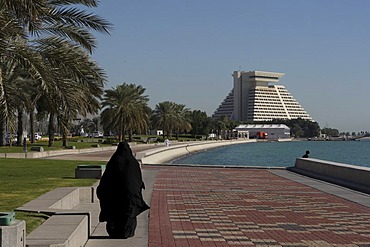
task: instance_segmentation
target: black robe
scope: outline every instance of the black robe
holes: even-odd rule
[[[114,238],[128,238],[134,236],[137,223],[136,217],[142,212],[150,208],[144,201],[142,195],[142,189],[145,189],[142,177],[140,166],[138,162],[133,155],[128,143],[122,141],[118,146],[116,151],[108,162],[104,173],[97,189],[97,195],[100,201],[100,205],[101,211],[99,217],[100,222],[107,222],[107,231],[110,236]]]

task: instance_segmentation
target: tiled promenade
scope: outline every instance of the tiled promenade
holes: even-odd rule
[[[323,189],[341,196],[354,198],[370,207],[370,197],[323,183],[314,181],[282,170],[250,169],[234,169],[179,167],[145,167],[144,169],[159,169],[153,188],[149,224],[149,246],[153,247],[164,246],[174,247],[197,246],[280,246],[288,247],[297,246],[370,246],[370,208],[337,196],[318,190]],[[313,188],[300,182],[305,182],[318,188]]]
[[[191,167],[157,166],[143,166],[143,178],[147,187],[143,194],[151,207],[148,218],[147,212],[139,216],[135,237],[125,240],[115,240],[108,237],[105,231],[105,224],[97,224],[98,204],[92,205],[93,221],[96,227],[86,247],[148,246],[152,247],[241,246],[282,246],[286,247],[301,246],[315,246],[370,247],[370,196],[337,186],[311,179],[283,170]],[[113,152],[100,152],[102,153],[71,155],[58,158],[65,159],[98,160],[108,160]]]

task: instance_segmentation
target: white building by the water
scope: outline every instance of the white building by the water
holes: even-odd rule
[[[274,85],[271,83],[277,83],[284,73],[280,73],[260,71],[251,71],[247,72],[243,71],[234,71],[233,75],[234,79],[234,87],[211,117],[217,118],[222,116],[226,116],[230,119],[238,121],[270,121],[274,119],[293,119],[300,118],[309,120],[313,120],[311,117],[298,102],[288,91],[283,85]]]
[[[267,133],[267,135],[266,139],[272,140],[283,139],[289,139],[290,137],[290,128],[284,124],[249,124],[243,125],[243,124],[236,127],[235,126],[235,131],[242,133],[248,132],[250,138],[257,138],[258,132],[262,132]]]

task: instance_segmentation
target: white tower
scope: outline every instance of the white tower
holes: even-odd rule
[[[290,119],[301,118],[313,121],[309,115],[287,90],[283,85],[273,85],[270,83],[277,83],[284,73],[280,73],[260,71],[251,71],[247,72],[243,71],[235,71],[232,75],[234,78],[234,87],[212,116],[215,117],[226,116],[233,120],[242,121],[270,121],[274,119]]]

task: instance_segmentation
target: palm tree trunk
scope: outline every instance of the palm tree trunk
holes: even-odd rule
[[[65,115],[62,115],[60,118],[60,127],[62,134],[61,132],[62,136],[62,146],[65,147],[67,146],[67,137],[68,127],[67,129],[68,124],[68,120],[66,119]]]
[[[66,131],[63,130],[62,137],[62,146],[65,147],[67,146],[67,135]]]
[[[54,126],[54,114],[51,110],[49,117],[48,133],[49,135],[48,147],[52,147],[54,143],[54,131],[55,133]]]
[[[170,139],[172,138],[172,129],[169,129],[167,132],[167,138]]]
[[[18,109],[18,121],[17,136],[17,140],[16,144],[17,146],[21,146],[22,144],[23,125],[23,121],[22,123],[23,117],[23,112],[19,107]]]
[[[30,139],[31,143],[34,143],[35,141],[35,124],[34,126],[35,120],[35,116],[34,109],[32,109],[29,114],[30,118]]]
[[[5,123],[1,117],[0,120],[0,146],[4,146],[5,144],[5,135],[6,137],[5,130]]]
[[[128,138],[129,142],[132,142],[132,129],[130,128],[128,132],[129,137]]]
[[[124,125],[123,124],[122,133],[122,137],[121,141],[124,141],[125,139],[126,126]]]
[[[122,124],[119,124],[118,131],[118,141],[121,142],[122,140]]]
[[[0,117],[0,146],[4,146],[5,144],[5,135],[6,137],[5,130],[5,122],[3,117]],[[2,70],[0,67],[0,85],[4,85],[1,83],[3,83],[2,74]],[[2,92],[2,94],[4,94],[3,90],[1,90]],[[4,95],[0,95],[2,98],[3,96]]]
[[[62,133],[62,146],[65,147],[67,146],[67,130],[65,126],[64,127],[64,123],[63,122],[61,127]]]

